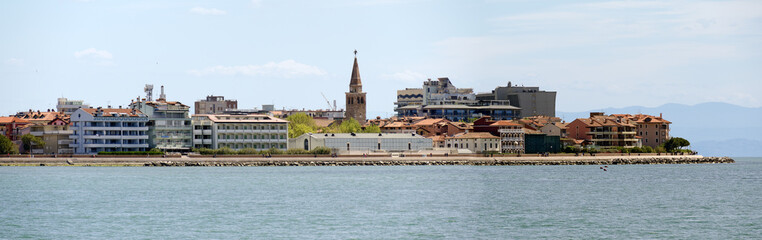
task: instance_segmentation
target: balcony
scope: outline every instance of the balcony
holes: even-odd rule
[[[148,131],[148,127],[127,127],[115,126],[111,127],[99,126],[96,127],[90,126],[89,127],[85,127],[81,128],[84,130],[101,131],[115,131],[122,130],[141,131]]]
[[[514,142],[518,141],[519,142],[523,142],[524,140],[523,138],[517,137],[505,137],[501,139],[501,141],[506,142]]]
[[[498,132],[501,133],[523,133],[523,130],[521,129],[499,129]]]
[[[632,138],[598,138],[596,139],[590,139],[590,141],[597,142],[636,142],[639,140]]]
[[[588,134],[593,135],[634,135],[637,133],[633,131],[614,132],[610,131],[590,131],[592,132],[588,132]]]
[[[504,149],[513,150],[523,150],[524,148],[524,146],[522,145],[504,145],[500,148]]]

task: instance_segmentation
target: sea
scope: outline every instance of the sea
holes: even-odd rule
[[[0,167],[0,239],[757,239],[762,238],[762,158],[737,158],[734,164],[539,166],[380,166],[260,167]]]

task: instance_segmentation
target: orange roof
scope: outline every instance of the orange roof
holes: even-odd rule
[[[29,121],[15,117],[0,117],[0,124],[8,124],[13,122],[22,124],[26,124],[30,123]]]
[[[449,138],[468,139],[482,138],[495,139],[499,139],[500,137],[495,136],[487,132],[470,132],[466,133],[459,133]]]
[[[383,126],[383,128],[389,128],[404,127],[405,125],[405,123],[401,122],[391,122],[393,123],[389,123]]]
[[[416,126],[426,126],[433,125],[440,122],[445,121],[449,121],[445,119],[426,119],[419,121],[413,124]]]
[[[59,117],[64,118],[68,118],[68,116],[61,112],[50,111],[48,112],[30,111],[32,112],[24,112],[19,114],[23,114],[20,118],[27,120],[33,123],[47,123]]]
[[[443,142],[445,140],[445,136],[439,135],[433,135],[435,136],[426,137],[432,139],[434,143],[435,142]]]
[[[490,124],[490,126],[522,126],[524,125],[520,124],[510,121],[506,120],[501,120],[494,123]]]

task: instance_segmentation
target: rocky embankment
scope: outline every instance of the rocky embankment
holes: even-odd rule
[[[182,158],[177,157],[171,158],[101,158],[97,157],[91,158],[17,158],[13,157],[7,158],[0,158],[0,166],[373,166],[396,165],[473,165],[478,166],[501,165],[611,165],[634,164],[694,164],[735,163],[733,159],[726,157],[706,157],[694,155],[690,156],[561,156],[539,157],[459,157],[455,156],[445,157],[342,157],[335,158],[329,157],[312,157],[296,158],[292,157],[254,158],[236,158],[228,157],[224,158],[204,157]]]
[[[434,157],[409,159],[405,158],[371,158],[349,159],[334,158],[326,159],[283,159],[248,161],[244,160],[226,161],[162,161],[148,162],[143,166],[357,166],[412,165],[473,165],[477,166],[504,165],[612,165],[635,164],[703,164],[726,163],[735,163],[733,159],[726,157],[713,157],[677,156],[673,157],[666,156],[662,157],[617,157],[613,158],[579,157],[547,157],[541,158],[533,157],[523,158],[519,157],[503,158],[487,158],[489,157],[459,159],[455,157],[439,158]]]

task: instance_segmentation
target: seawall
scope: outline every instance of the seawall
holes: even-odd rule
[[[538,157],[459,157],[455,156],[445,157],[342,157],[335,158],[329,157],[314,157],[306,156],[302,158],[286,157],[263,158],[259,157],[227,157],[223,158],[205,157],[195,157],[191,158],[183,157],[166,158],[126,157],[110,157],[106,158],[96,157],[83,158],[21,157],[0,157],[0,166],[371,166],[394,165],[474,165],[478,166],[497,165],[611,165],[634,164],[698,164],[735,163],[733,159],[726,157],[706,157],[697,155],[689,156],[560,156]]]

